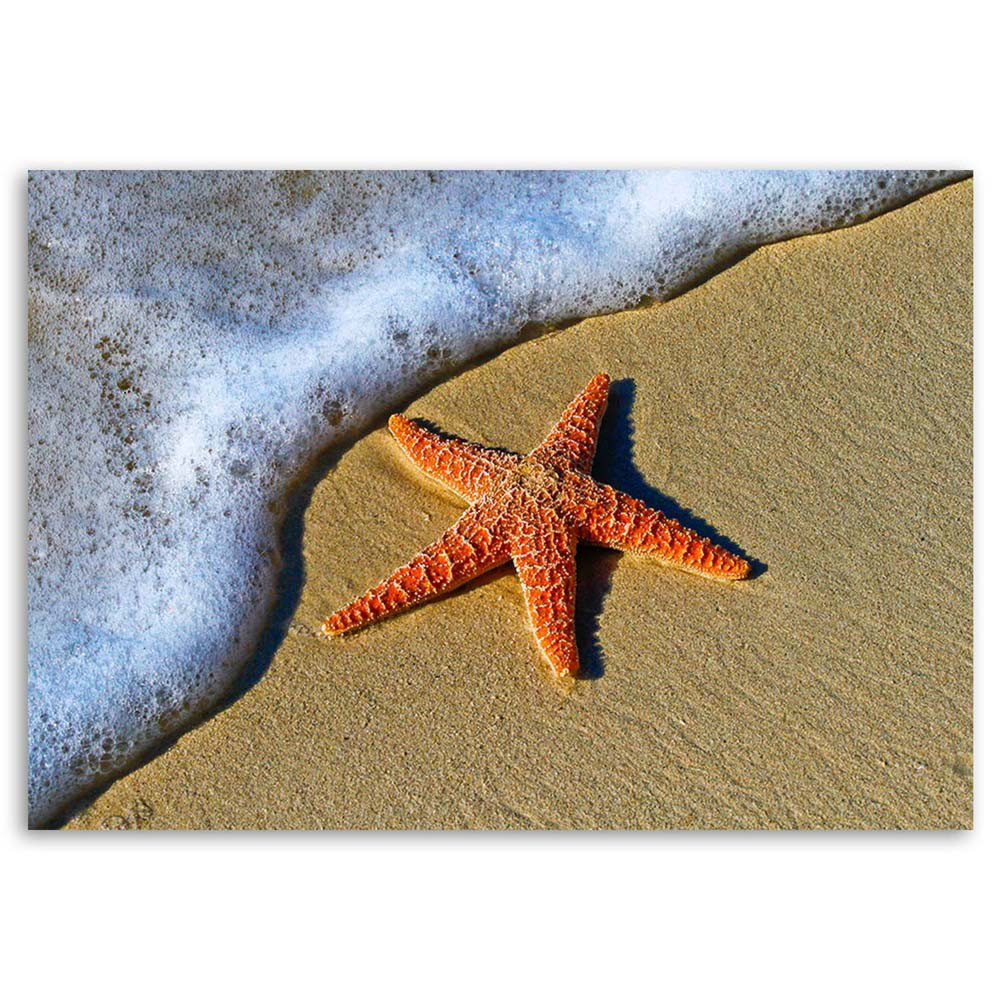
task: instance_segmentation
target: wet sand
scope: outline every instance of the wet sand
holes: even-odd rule
[[[662,305],[588,320],[521,345],[421,396],[406,412],[452,434],[520,451],[530,450],[595,371],[615,379],[594,474],[736,547],[759,565],[753,580],[726,585],[627,556],[580,548],[577,620],[586,677],[567,693],[552,685],[530,632],[520,588],[511,569],[378,625],[335,641],[315,638],[317,623],[441,534],[463,505],[407,462],[384,427],[357,442],[316,488],[304,522],[305,585],[293,625],[262,680],[234,704],[186,735],[162,755],[119,781],[67,825],[79,828],[964,828],[972,824],[972,184],[969,180],[856,228],[766,247],[691,292]]]

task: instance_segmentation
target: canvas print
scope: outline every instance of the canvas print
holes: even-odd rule
[[[28,176],[28,826],[77,830],[963,829],[972,826],[972,174],[953,170],[661,170],[601,171],[35,171]]]

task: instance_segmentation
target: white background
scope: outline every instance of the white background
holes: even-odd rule
[[[996,641],[997,357],[993,281],[996,277],[996,36],[978,4],[855,3],[655,4],[438,3],[380,4],[220,3],[49,3],[6,10],[2,67],[7,317],[3,449],[9,553],[4,610],[9,645],[3,902],[5,978],[17,995],[92,997],[298,996],[302,994],[478,996],[984,996],[996,937]],[[340,834],[92,835],[25,832],[24,392],[25,172],[29,167],[423,166],[790,166],[975,168],[976,172],[976,830],[970,834]]]

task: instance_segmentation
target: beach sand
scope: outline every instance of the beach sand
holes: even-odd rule
[[[523,452],[532,448],[595,371],[615,379],[594,475],[734,544],[761,567],[747,583],[720,583],[628,556],[580,548],[577,619],[586,678],[564,692],[548,680],[512,569],[346,638],[316,639],[317,623],[441,534],[464,506],[409,464],[383,426],[355,443],[317,486],[304,521],[305,586],[292,626],[263,678],[247,694],[102,794],[67,825],[83,828],[966,828],[972,821],[972,181],[950,187],[862,226],[766,247],[670,303],[585,321],[522,344],[430,391],[406,411],[450,433]]]

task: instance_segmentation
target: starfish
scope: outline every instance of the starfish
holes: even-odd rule
[[[537,643],[558,678],[579,672],[579,658],[574,632],[576,576],[575,558],[578,541],[651,557],[684,570],[716,578],[743,579],[750,573],[750,563],[631,496],[590,478],[600,424],[606,408],[610,378],[601,372],[576,397],[543,442],[525,457],[454,438],[443,437],[398,414],[389,419],[389,429],[409,458],[430,476],[472,504],[442,536],[390,576],[327,618],[321,630],[329,636],[354,630],[449,591],[512,559],[520,579]]]

